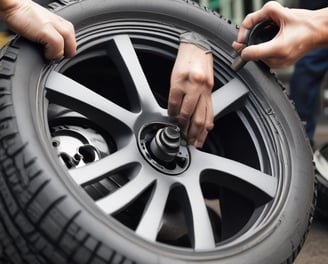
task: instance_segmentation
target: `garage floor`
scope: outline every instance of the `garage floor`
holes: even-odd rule
[[[307,239],[303,247],[294,264],[328,264],[328,220],[320,219],[315,219],[315,220],[311,228]]]
[[[303,247],[294,264],[328,264],[328,219],[315,218],[306,241]],[[327,116],[321,119],[321,123],[320,123],[316,130],[315,139],[316,145],[320,145],[328,141],[328,120]]]

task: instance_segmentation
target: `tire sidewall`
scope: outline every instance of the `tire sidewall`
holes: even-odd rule
[[[43,59],[40,47],[20,39],[16,44],[19,49],[16,65],[15,74],[12,78],[13,103],[17,120],[18,131],[23,131],[20,135],[22,144],[28,143],[25,152],[26,156],[36,157],[44,176],[51,181],[51,187],[54,194],[48,195],[69,194],[67,198],[69,207],[83,211],[77,220],[78,225],[93,237],[105,245],[138,263],[253,263],[283,263],[302,242],[307,231],[312,208],[313,188],[313,170],[309,148],[305,140],[305,135],[298,118],[274,77],[257,64],[249,63],[239,74],[238,78],[255,85],[249,87],[262,103],[264,107],[270,107],[274,113],[274,117],[277,127],[286,139],[289,151],[286,164],[291,176],[284,183],[288,193],[281,202],[280,209],[276,217],[268,227],[255,235],[251,244],[243,243],[231,250],[194,255],[190,253],[190,258],[183,259],[170,249],[163,251],[162,248],[136,238],[133,232],[120,228],[120,224],[103,216],[88,199],[80,199],[82,191],[73,186],[69,186],[58,175],[65,171],[53,162],[54,154],[50,150],[44,137],[40,136],[46,132],[40,130],[38,118],[39,93],[36,89],[39,84],[42,73],[47,62]],[[231,47],[231,42],[235,39],[237,32],[229,22],[192,4],[187,4],[183,1],[174,0],[170,1],[142,1],[124,0],[114,1],[87,0],[74,3],[55,11],[60,15],[69,20],[75,25],[77,33],[85,27],[91,24],[112,19],[123,19],[124,17],[153,19],[201,32],[224,51],[231,62],[235,53]]]

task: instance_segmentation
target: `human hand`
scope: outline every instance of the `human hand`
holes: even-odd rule
[[[264,5],[262,9],[248,15],[246,17],[242,23],[238,34],[237,41],[233,42],[232,46],[237,52],[242,50],[241,55],[242,59],[246,61],[251,60],[261,60],[271,67],[274,68],[286,67],[294,63],[300,58],[309,52],[315,49],[327,45],[328,39],[326,33],[322,31],[323,24],[321,24],[320,13],[324,12],[327,18],[327,10],[315,11],[300,9],[293,9],[285,8],[275,1],[271,1]],[[268,19],[272,20],[281,28],[278,33],[272,40],[257,45],[253,45],[246,47],[244,45],[247,33],[253,26],[262,21]]]
[[[32,41],[43,44],[45,48],[45,57],[48,59],[52,59],[59,58],[65,55],[69,57],[75,55],[76,49],[76,44],[74,28],[70,22],[44,8],[30,0],[0,0],[0,15],[6,23],[9,28],[16,33]]]
[[[178,53],[171,77],[171,83],[168,106],[168,113],[171,118],[178,120],[182,130],[189,142],[197,147],[202,147],[206,139],[208,133],[213,127],[213,111],[211,93],[214,84],[213,67],[213,58],[211,53],[205,53],[204,50],[190,43],[180,43]]]

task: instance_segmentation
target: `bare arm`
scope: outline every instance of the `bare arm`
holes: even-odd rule
[[[49,59],[58,58],[62,56],[73,56],[76,51],[76,45],[74,27],[70,22],[51,12],[31,0],[0,0],[0,16],[11,30],[20,35],[30,40],[43,44],[45,48],[45,56]]]
[[[178,120],[183,131],[187,138],[189,143],[194,145],[197,147],[202,147],[206,139],[208,133],[213,127],[213,111],[211,93],[214,81],[213,70],[213,59],[212,54],[207,52],[195,45],[190,43],[180,43],[178,53],[171,77],[171,84],[169,97],[168,112],[171,117]]]

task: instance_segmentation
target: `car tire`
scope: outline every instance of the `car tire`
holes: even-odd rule
[[[121,263],[164,264],[201,263],[206,264],[265,263],[290,263],[295,259],[303,244],[313,216],[314,206],[314,177],[311,151],[300,121],[278,81],[263,63],[250,62],[237,73],[229,67],[236,54],[230,45],[237,35],[237,26],[218,14],[187,0],[148,1],[124,0],[85,0],[81,1],[60,1],[49,4],[51,10],[72,22],[75,27],[78,46],[76,57],[51,61],[44,60],[42,47],[21,38],[15,38],[1,51],[0,68],[0,189],[0,238],[2,263]],[[179,35],[185,31],[195,31],[206,37],[211,45],[214,59],[215,85],[213,96],[215,125],[202,150],[189,146],[181,139],[180,151],[170,164],[163,162],[148,147],[156,131],[174,126],[167,117],[166,110],[170,75],[179,43]],[[69,154],[69,148],[76,143],[81,145],[77,156]]]
[[[328,178],[327,170],[328,162],[328,144],[326,143],[319,147],[314,153],[314,159],[316,171],[317,189],[318,199],[317,197],[316,212],[317,216],[321,217],[325,219],[328,219]]]

